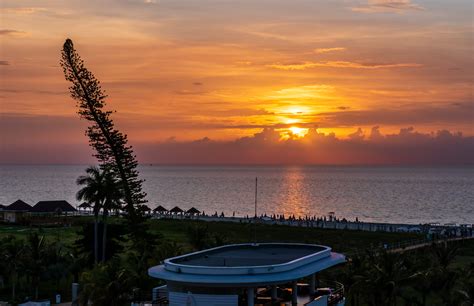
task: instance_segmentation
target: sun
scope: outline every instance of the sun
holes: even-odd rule
[[[293,136],[300,138],[304,137],[308,132],[308,130],[307,128],[291,127],[290,126],[289,130]]]

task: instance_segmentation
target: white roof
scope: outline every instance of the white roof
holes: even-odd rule
[[[345,256],[331,251],[329,247],[316,245],[300,244],[267,243],[263,244],[246,244],[228,245],[172,258],[165,260],[164,264],[150,268],[148,272],[149,276],[170,281],[191,284],[214,286],[244,286],[283,283],[302,278],[341,263],[345,262]]]

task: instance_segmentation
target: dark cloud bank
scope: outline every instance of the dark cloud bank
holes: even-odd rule
[[[145,145],[137,146],[140,159],[144,162],[170,164],[338,164],[371,165],[474,165],[474,137],[465,137],[460,133],[454,133],[444,130],[429,134],[418,133],[412,128],[401,129],[398,134],[382,135],[378,127],[374,127],[367,136],[360,129],[354,133],[347,139],[339,139],[333,134],[323,134],[313,129],[302,139],[291,139],[280,141],[280,133],[272,129],[265,129],[251,137],[245,137],[232,141],[214,141],[207,138],[190,142],[178,142],[173,139],[153,145]]]
[[[252,136],[229,141],[218,141],[205,138],[199,140],[183,142],[172,138],[166,141],[155,143],[134,143],[132,134],[130,139],[135,148],[140,163],[167,164],[323,164],[388,165],[474,165],[474,137],[444,130],[428,134],[418,132],[412,128],[405,128],[394,134],[382,134],[377,126],[370,131],[357,130],[347,138],[341,139],[332,134],[323,134],[313,127],[303,139],[280,140],[280,131],[270,128],[266,128]],[[87,123],[74,117],[21,116],[4,114],[0,116],[0,163],[13,164],[75,164],[94,163],[84,132]]]

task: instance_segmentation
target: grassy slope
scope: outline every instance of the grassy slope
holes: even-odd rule
[[[381,244],[414,239],[420,239],[421,235],[409,233],[396,233],[374,232],[323,229],[296,227],[277,225],[257,225],[257,242],[292,242],[321,244],[331,246],[335,251],[346,252],[352,252],[358,250],[365,249],[372,246],[380,246]],[[254,241],[254,225],[225,222],[204,222],[185,220],[151,220],[151,230],[160,232],[167,239],[183,243],[187,243],[186,233],[189,226],[207,226],[210,233],[221,235],[228,243],[241,243]]]
[[[257,242],[288,242],[311,243],[331,246],[336,251],[350,254],[387,243],[391,243],[422,238],[422,235],[411,233],[397,233],[375,232],[340,230],[323,229],[283,226],[278,225],[257,225]],[[187,237],[188,228],[194,226],[207,226],[210,235],[218,235],[224,239],[225,243],[235,243],[254,242],[254,224],[245,224],[225,222],[208,222],[185,220],[150,220],[151,231],[162,234],[164,239],[177,242],[183,246],[185,250],[189,250],[190,246]],[[45,235],[47,239],[58,240],[69,246],[77,237],[76,232],[82,222],[93,222],[91,217],[75,217],[73,226],[69,227],[30,228],[22,226],[6,225],[0,224],[0,238],[10,235],[25,239],[29,232],[36,231]],[[457,256],[456,264],[463,265],[474,262],[474,239],[464,243]],[[111,218],[110,222],[122,222],[117,218]]]
[[[396,233],[374,232],[340,230],[320,229],[274,225],[257,225],[257,242],[292,242],[324,244],[330,246],[336,251],[347,252],[393,242],[419,239],[421,235],[409,233]],[[149,220],[152,232],[161,233],[165,239],[188,246],[187,233],[188,228],[192,226],[206,226],[211,235],[219,235],[228,243],[254,242],[254,225],[245,223],[215,222],[208,222],[185,220]],[[11,235],[24,239],[32,231],[38,231],[43,234],[49,239],[58,239],[67,245],[73,242],[77,237],[76,232],[82,222],[92,222],[92,218],[84,217],[75,217],[73,226],[67,227],[31,228],[13,225],[0,225],[0,238]],[[122,222],[117,218],[110,218],[110,222]]]

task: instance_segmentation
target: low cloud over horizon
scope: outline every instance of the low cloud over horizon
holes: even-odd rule
[[[191,141],[179,140],[174,137],[154,143],[132,142],[140,164],[196,165],[353,165],[474,165],[474,136],[465,136],[461,133],[444,130],[428,133],[417,132],[413,127],[402,128],[398,133],[382,133],[378,125],[369,130],[357,129],[344,138],[337,137],[334,133],[325,133],[310,127],[304,136],[290,133],[283,138],[280,130],[273,128],[265,128],[251,136],[239,137],[233,140],[214,140],[207,137]],[[3,142],[0,151],[0,164],[92,164],[96,163],[84,136],[79,143],[73,140],[67,144],[48,143],[42,140],[7,145]],[[68,134],[70,130],[60,132]]]
[[[206,138],[194,141],[179,142],[172,138],[166,141],[153,145],[145,145],[137,146],[140,159],[147,163],[180,164],[270,164],[308,165],[312,164],[325,165],[457,165],[474,164],[474,136],[465,137],[459,132],[453,132],[442,130],[432,133],[426,134],[415,131],[412,127],[402,129],[396,134],[383,135],[377,125],[367,134],[360,128],[344,139],[339,138],[333,133],[320,133],[316,128],[310,129],[304,137],[298,137],[292,134],[287,140],[282,140],[278,131],[268,128],[249,137],[242,137],[232,141],[216,141]]]

